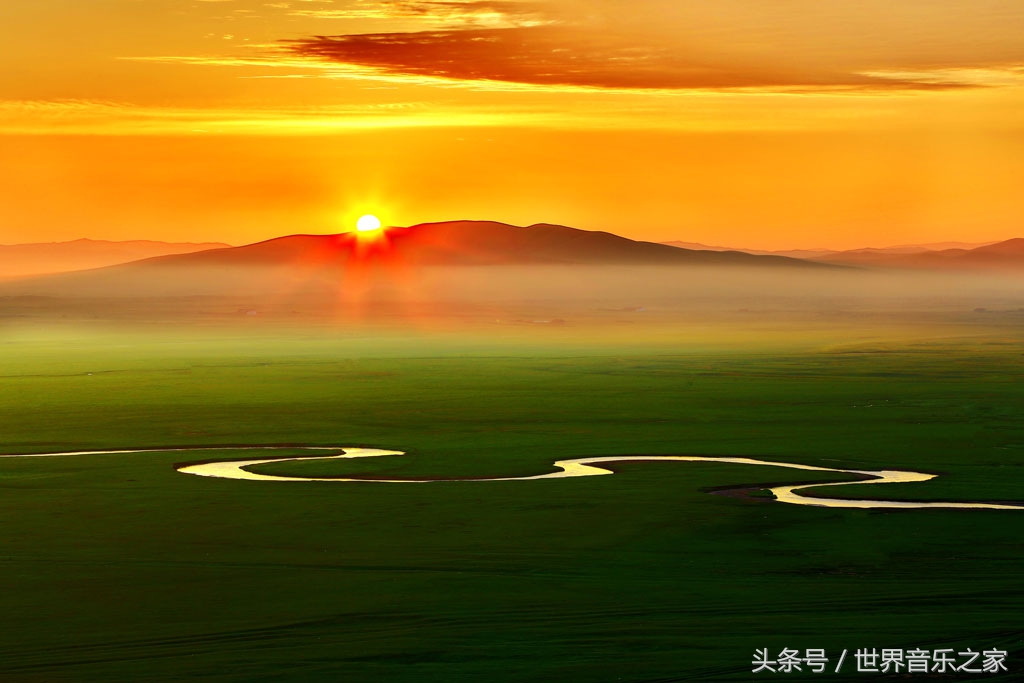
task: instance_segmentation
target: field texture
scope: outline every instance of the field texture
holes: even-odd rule
[[[834,474],[708,463],[621,463],[613,476],[528,482],[326,483],[228,481],[177,474],[173,464],[210,456],[176,453],[0,459],[0,681],[13,681],[555,681],[567,682],[797,679],[801,674],[751,675],[754,650],[825,648],[834,666],[841,650],[858,648],[1003,649],[1009,671],[984,680],[1018,680],[1024,670],[1024,513],[980,510],[865,511],[789,506],[755,495],[762,484],[836,479]],[[509,476],[549,472],[553,461],[572,457],[630,454],[746,456],[839,468],[906,468],[942,474],[927,483],[819,489],[816,495],[995,502],[1024,500],[1024,359],[1016,332],[845,338],[797,337],[769,348],[668,335],[647,343],[579,343],[566,331],[547,338],[481,339],[287,331],[186,336],[152,329],[144,332],[8,332],[0,342],[0,452],[7,454],[91,449],[280,444],[365,446],[406,451],[406,457],[270,464],[260,471],[294,475]],[[852,659],[840,674],[803,675],[824,680],[896,680],[880,674],[853,673]],[[754,495],[712,490],[746,485]],[[265,457],[241,450],[229,457]]]

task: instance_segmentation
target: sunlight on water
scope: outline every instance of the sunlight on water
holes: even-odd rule
[[[134,449],[5,455],[0,457],[45,457],[128,454],[136,453],[270,450],[339,451],[331,455],[307,455],[284,458],[216,461],[179,465],[177,469],[180,473],[216,478],[257,481],[298,482],[332,482],[413,483],[475,481],[530,481],[544,479],[561,479],[615,474],[612,470],[597,466],[605,463],[646,461],[650,462],[673,461],[742,464],[850,474],[867,477],[865,481],[847,481],[778,486],[770,489],[779,503],[840,508],[869,508],[1024,509],[1024,505],[931,501],[927,502],[821,498],[798,493],[802,489],[832,486],[853,486],[877,484],[923,482],[936,478],[934,474],[896,470],[859,470],[832,468],[738,457],[674,456],[603,456],[555,461],[554,466],[558,471],[531,476],[494,478],[404,479],[282,476],[253,472],[246,468],[265,464],[305,460],[325,460],[404,455],[402,451],[347,447],[310,446],[285,446],[256,446]]]

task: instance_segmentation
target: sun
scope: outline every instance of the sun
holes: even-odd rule
[[[382,224],[379,218],[371,214],[366,214],[359,218],[356,223],[357,230],[364,233],[373,232],[381,229]]]

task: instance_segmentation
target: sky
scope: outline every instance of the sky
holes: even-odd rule
[[[1024,0],[439,0],[37,0],[0,3],[0,244],[81,238],[251,242],[286,234],[350,231],[359,215],[373,212],[390,225],[461,219],[497,220],[520,225],[549,222],[655,241],[678,240],[758,249],[842,248],[945,241],[988,242],[1024,235],[1024,40]]]

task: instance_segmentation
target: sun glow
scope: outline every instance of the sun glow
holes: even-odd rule
[[[374,232],[380,230],[382,226],[380,219],[371,214],[361,216],[357,221],[356,226],[358,231],[363,233]]]

